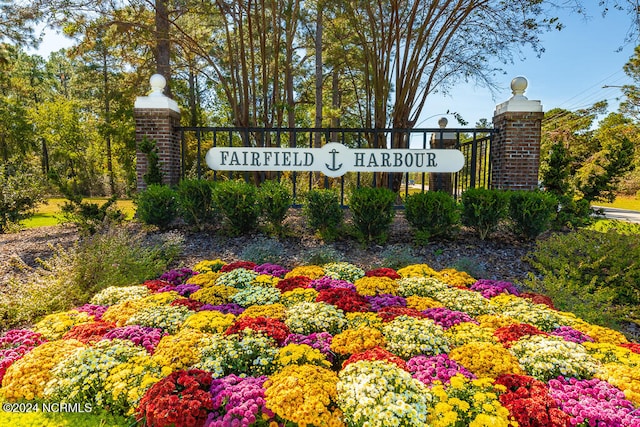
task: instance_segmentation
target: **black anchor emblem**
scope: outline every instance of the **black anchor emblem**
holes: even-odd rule
[[[329,164],[324,163],[328,170],[332,171],[336,171],[342,168],[343,164],[341,162],[340,164],[336,166],[336,155],[340,152],[334,148],[330,151],[329,152],[332,156],[332,166],[329,166]]]

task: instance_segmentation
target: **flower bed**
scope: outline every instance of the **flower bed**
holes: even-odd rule
[[[640,345],[628,342],[623,335],[554,309],[550,301],[524,294],[509,282],[477,280],[454,270],[436,271],[421,263],[397,271],[387,268],[368,271],[344,262],[291,268],[270,264],[206,260],[189,269],[172,270],[138,286],[105,289],[84,306],[44,317],[32,330],[10,330],[0,337],[1,425],[78,425],[77,409],[88,409],[82,425],[131,425],[138,421],[150,426],[408,426],[640,426]],[[53,414],[41,410],[64,402],[66,410]],[[28,408],[41,408],[40,412],[22,413]]]

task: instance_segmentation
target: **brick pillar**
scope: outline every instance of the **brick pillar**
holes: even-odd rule
[[[493,122],[496,132],[491,145],[492,171],[491,187],[496,189],[533,190],[538,188],[538,176],[540,160],[541,125],[544,114],[540,101],[530,101],[523,95],[528,85],[527,80],[523,77],[517,77],[510,82],[513,93],[512,98],[496,107]]]
[[[134,108],[136,146],[145,138],[155,141],[164,184],[171,185],[178,184],[181,174],[181,143],[180,134],[175,130],[180,124],[180,111],[176,102],[163,94],[167,81],[160,75],[156,74],[151,77],[150,82],[152,90],[148,96],[136,98]],[[136,155],[137,191],[145,190],[146,186],[143,177],[147,172],[147,156],[138,149]]]
[[[442,132],[432,134],[430,145],[430,149],[454,149],[456,145],[456,134],[453,132],[444,132],[444,127],[445,129],[449,121],[443,117],[438,122]],[[452,173],[429,173],[429,191],[444,191],[453,196],[453,188]]]

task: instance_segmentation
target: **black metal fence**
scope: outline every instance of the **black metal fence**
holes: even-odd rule
[[[338,142],[351,148],[390,148],[394,142],[407,148],[420,149],[454,148],[461,151],[466,159],[462,170],[453,174],[430,174],[439,176],[448,175],[453,197],[459,197],[465,189],[478,187],[489,188],[491,180],[491,143],[494,129],[433,128],[407,129],[283,128],[190,127],[181,127],[182,140],[182,178],[206,178],[215,180],[243,178],[248,181],[254,180],[277,179],[286,185],[290,186],[295,206],[300,206],[302,193],[315,188],[331,188],[339,191],[341,203],[346,206],[346,195],[350,189],[366,185],[377,186],[381,177],[381,173],[365,172],[349,172],[338,178],[329,178],[317,172],[261,172],[215,171],[208,168],[205,162],[206,151],[212,147],[272,147],[303,148],[319,147],[328,142]],[[402,175],[399,194],[405,197],[410,193],[429,191],[429,172],[403,172],[395,175]],[[392,187],[394,180],[388,178],[386,186]]]

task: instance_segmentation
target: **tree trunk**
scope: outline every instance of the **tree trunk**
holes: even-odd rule
[[[332,74],[332,108],[334,111],[338,111],[341,105],[340,89],[339,84],[340,83],[338,67],[334,67]],[[333,117],[331,119],[331,128],[338,128],[340,125],[340,116],[334,113]],[[331,136],[331,141],[336,142],[338,137],[334,131]]]
[[[188,102],[189,106],[190,116],[190,126],[194,127],[198,126],[197,100],[196,97],[196,81],[195,74],[193,70],[193,63],[192,60],[189,64],[189,72],[188,76],[189,92]]]
[[[109,182],[110,192],[111,196],[116,193],[115,180],[113,168],[113,163],[111,133],[110,106],[109,83],[109,79],[107,65],[107,54],[106,50],[103,50],[103,76],[104,98],[105,139],[106,146],[107,168]]]
[[[323,112],[323,100],[322,96],[323,82],[323,69],[322,46],[322,42],[323,24],[322,20],[323,16],[320,3],[318,2],[316,22],[315,45],[315,128],[318,129],[322,128]],[[321,147],[321,132],[315,132],[314,147],[318,148]]]
[[[168,97],[172,97],[171,82],[170,51],[169,26],[169,20],[166,0],[155,0],[155,14],[156,36],[155,56],[157,73],[163,75],[167,81],[166,94]]]

